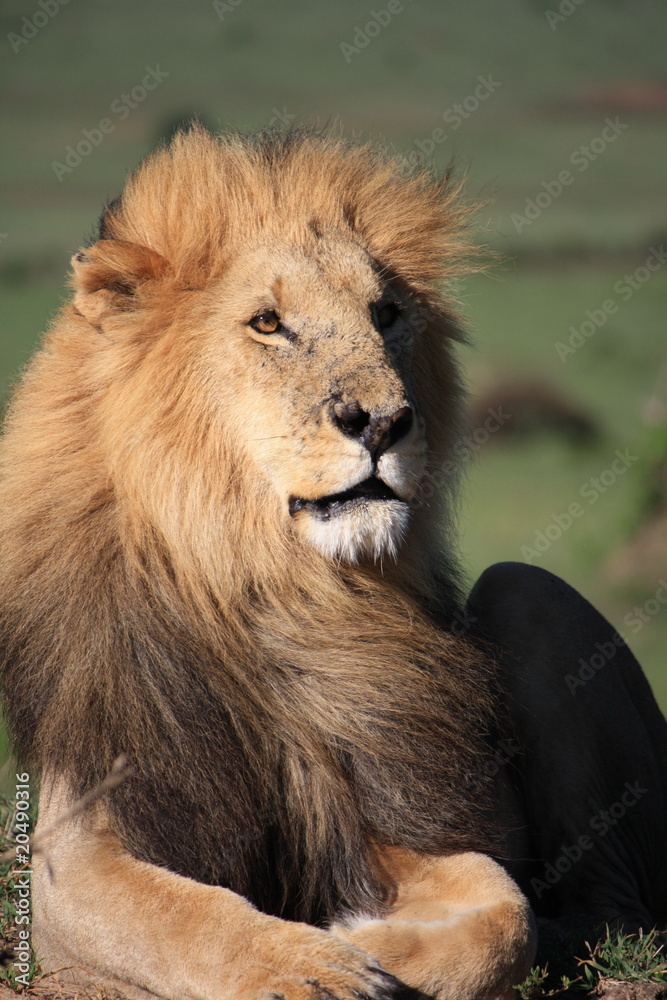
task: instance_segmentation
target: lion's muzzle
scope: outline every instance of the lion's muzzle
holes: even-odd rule
[[[408,405],[404,405],[391,414],[365,411],[357,400],[346,402],[340,399],[331,403],[330,416],[333,422],[343,434],[356,439],[370,452],[374,462],[386,451],[407,435],[411,430],[414,418],[412,408]]]

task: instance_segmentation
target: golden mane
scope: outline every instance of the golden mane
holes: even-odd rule
[[[101,290],[100,309],[114,308],[103,332],[79,314],[76,297],[62,309],[17,388],[0,451],[0,647],[7,713],[19,754],[31,766],[66,777],[75,793],[100,781],[119,752],[127,753],[137,773],[108,799],[112,821],[133,853],[198,879],[236,889],[268,912],[321,922],[342,906],[373,910],[379,891],[366,856],[369,838],[435,853],[489,846],[483,741],[493,709],[489,663],[473,644],[446,631],[458,606],[452,560],[438,543],[437,503],[418,510],[406,553],[393,568],[340,566],[304,548],[281,526],[275,504],[253,477],[231,431],[216,420],[195,368],[195,332],[211,315],[207,287],[229,267],[251,230],[300,243],[310,230],[348,233],[421,301],[427,335],[441,342],[457,329],[434,284],[457,271],[466,252],[465,217],[456,190],[425,173],[409,173],[374,150],[307,133],[217,138],[195,128],[149,158],[102,217],[99,242],[81,252],[77,294]],[[442,349],[422,401],[430,415],[432,454],[446,458],[458,426],[460,392],[452,354]],[[450,398],[438,415],[437,384],[447,386]]]
[[[129,179],[119,202],[102,216],[103,236],[151,248],[164,258],[175,281],[187,287],[219,277],[254,230],[286,236],[299,245],[310,227],[329,228],[354,234],[385,267],[396,272],[418,289],[429,292],[434,284],[469,269],[471,248],[466,226],[471,209],[460,199],[460,186],[423,170],[408,171],[400,158],[391,158],[371,145],[359,145],[306,130],[295,130],[285,135],[270,131],[251,138],[236,135],[213,137],[199,126],[176,135],[170,145],[154,153]]]

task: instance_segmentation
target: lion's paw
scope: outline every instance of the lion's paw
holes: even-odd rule
[[[247,970],[247,978],[238,994],[239,1000],[337,1000],[410,1000],[417,995],[380,967],[374,957],[328,932],[300,924],[281,924],[271,934],[263,936],[257,963]]]

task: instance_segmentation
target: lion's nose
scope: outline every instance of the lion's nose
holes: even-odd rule
[[[382,454],[408,434],[413,424],[413,412],[410,406],[403,406],[390,415],[366,412],[356,400],[349,402],[338,400],[331,404],[331,418],[341,432],[360,441],[368,450],[376,461]]]

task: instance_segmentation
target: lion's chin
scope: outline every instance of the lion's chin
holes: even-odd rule
[[[303,510],[295,520],[296,529],[304,540],[327,558],[352,563],[370,557],[377,560],[385,556],[395,558],[407,530],[409,518],[409,506],[398,499],[381,501],[366,500],[347,505],[332,516],[323,517],[310,510]]]

